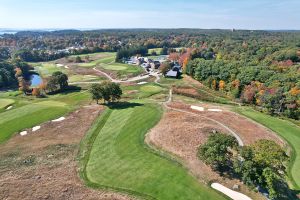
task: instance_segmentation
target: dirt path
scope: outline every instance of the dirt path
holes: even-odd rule
[[[13,200],[51,199],[55,200],[59,199],[63,200],[70,199],[81,199],[126,200],[130,199],[128,196],[110,192],[106,192],[87,188],[82,182],[78,176],[78,167],[76,159],[79,148],[80,141],[94,120],[104,108],[95,105],[84,107],[66,117],[65,121],[57,122],[49,122],[41,125],[41,129],[33,133],[29,129],[29,135],[23,137],[18,135],[12,138],[6,143],[0,146],[0,199]]]

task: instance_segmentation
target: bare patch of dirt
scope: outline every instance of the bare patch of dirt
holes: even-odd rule
[[[211,168],[198,159],[197,154],[198,149],[201,144],[205,143],[209,135],[214,130],[228,134],[227,130],[215,123],[207,119],[176,111],[168,110],[164,115],[162,119],[156,127],[152,129],[146,137],[146,142],[152,146],[172,154],[175,157],[179,158],[182,162],[199,181],[208,184],[212,182],[217,182],[227,186],[228,188],[232,188],[236,184],[241,185],[240,192],[241,192],[255,199],[265,199],[259,194],[251,191],[238,180],[225,178],[210,169]],[[250,144],[260,139],[267,139],[274,140],[280,144],[284,143],[269,130],[246,118],[232,112],[225,108],[222,112],[210,112],[206,111],[202,112],[192,110],[189,105],[178,102],[174,102],[168,105],[170,107],[184,110],[202,115],[216,120],[224,124],[237,133],[242,139],[245,144]],[[200,106],[207,108],[214,108],[216,107],[208,104],[204,104]]]
[[[180,102],[175,102],[169,105],[169,106],[173,108],[177,108],[198,114],[201,116],[207,117],[216,120],[225,125],[238,134],[243,141],[245,145],[253,144],[257,140],[265,139],[272,140],[283,146],[285,145],[285,142],[281,139],[274,133],[270,130],[259,124],[245,117],[231,111],[225,106],[218,106],[206,103],[197,104],[199,106],[204,107],[206,111],[201,112],[194,110],[190,108],[191,106],[187,104]],[[209,109],[219,109],[223,112],[211,112],[207,111]]]
[[[59,199],[63,200],[70,199],[81,199],[126,200],[131,198],[127,196],[111,192],[90,189],[85,186],[78,176],[78,167],[76,159],[79,148],[79,144],[84,135],[89,128],[93,121],[101,112],[103,108],[97,105],[84,107],[79,110],[72,113],[63,121],[59,122],[48,122],[42,125],[40,130],[33,132],[29,131],[29,135],[23,137],[19,135],[17,135],[4,144],[0,146],[0,199],[14,200],[19,199],[25,200],[40,199]]]

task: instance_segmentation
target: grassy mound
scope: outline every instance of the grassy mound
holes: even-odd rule
[[[180,166],[177,162],[166,159],[156,153],[144,144],[144,137],[148,130],[154,126],[159,120],[161,115],[161,111],[156,105],[148,104],[144,105],[136,104],[129,104],[120,108],[109,109],[98,119],[90,130],[82,145],[81,152],[83,152],[81,161],[82,167],[81,174],[89,185],[95,187],[106,188],[121,191],[151,199],[182,199],[186,200],[191,199],[224,199],[222,196],[208,187],[201,185]]]
[[[12,136],[16,132],[18,132],[26,128],[30,128],[45,121],[56,118],[58,116],[60,116],[67,112],[67,107],[63,106],[61,102],[49,101],[47,102],[35,103],[17,108],[0,114],[0,127],[1,131],[0,138],[0,143],[4,142]]]
[[[292,148],[293,152],[291,156],[291,160],[289,170],[289,176],[293,184],[296,189],[300,189],[300,177],[299,173],[300,165],[300,127],[299,127],[292,123],[291,122],[274,117],[255,111],[254,110],[249,108],[247,109],[243,109],[237,108],[237,112],[258,122],[258,123],[262,124],[275,132],[287,141]]]
[[[0,110],[3,109],[4,109],[11,105],[15,102],[13,99],[0,99]]]

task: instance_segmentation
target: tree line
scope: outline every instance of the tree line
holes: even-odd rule
[[[287,177],[286,164],[289,159],[282,147],[273,141],[267,140],[257,140],[254,144],[247,146],[239,147],[236,139],[232,136],[219,133],[215,133],[210,135],[206,143],[200,146],[198,152],[198,157],[215,171],[219,173],[223,176],[228,176],[232,178],[237,177],[245,184],[251,188],[261,192],[267,191],[270,199],[295,199],[295,194],[291,191],[289,189],[286,178]]]

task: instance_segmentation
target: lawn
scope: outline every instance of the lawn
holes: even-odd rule
[[[157,55],[161,55],[160,54],[162,50],[162,48],[155,48],[153,49],[148,49],[148,54],[150,55],[154,52],[156,52]]]
[[[124,93],[123,98],[138,99],[147,98],[154,95],[164,91],[164,88],[160,87],[160,86],[153,83],[147,83],[149,84],[142,85],[124,86],[122,87],[123,93]]]
[[[0,132],[1,130],[0,139],[0,143],[4,142],[9,139],[12,135],[25,129],[30,128],[50,120],[60,117],[73,110],[77,108],[81,103],[89,100],[89,93],[85,91],[81,92],[79,91],[77,92],[68,92],[51,96],[45,99],[37,99],[31,100],[26,98],[22,96],[14,97],[18,104],[13,110],[5,111],[0,113]]]
[[[98,67],[116,74],[116,76],[120,79],[124,78],[128,78],[130,76],[136,76],[143,73],[144,71],[144,69],[143,68],[138,66],[125,64],[121,63],[116,63],[115,62],[107,64],[103,63],[99,63]]]
[[[73,75],[69,76],[69,80],[68,78],[69,83],[78,82],[83,82],[96,81],[105,80],[105,78],[98,76],[91,75],[87,75],[75,74],[77,75]]]
[[[99,53],[95,54],[91,54],[83,55],[80,57],[84,57],[88,55],[90,56],[90,58],[92,61],[88,63],[82,63],[78,65],[81,67],[94,67],[100,64],[107,64],[115,61],[115,53]]]
[[[1,132],[0,137],[0,144],[8,139],[15,133],[27,128],[30,128],[43,122],[48,120],[53,119],[64,114],[68,110],[65,105],[58,102],[52,101],[47,101],[40,103],[35,103],[23,106],[6,112],[0,113],[0,128]]]
[[[289,176],[295,188],[296,189],[300,189],[300,127],[295,125],[291,122],[274,117],[252,110],[254,109],[248,108],[236,108],[236,111],[241,114],[254,120],[267,127],[275,132],[287,141],[292,148],[293,149],[293,153],[291,157],[291,160],[289,168]]]
[[[48,62],[50,63],[34,63],[33,65],[35,66],[35,70],[43,77],[47,77],[51,76],[54,72],[59,71],[64,72],[62,73],[67,73],[68,70],[63,67],[58,67],[56,64],[52,63]]]
[[[0,110],[3,109],[4,109],[11,105],[15,102],[13,99],[0,99]]]
[[[214,199],[226,199],[210,188],[201,184],[176,162],[170,159],[165,158],[158,153],[148,147],[144,142],[145,135],[160,119],[162,111],[157,105],[149,104],[136,104],[132,103],[122,107],[107,109],[96,121],[81,144],[81,175],[89,186],[116,190],[143,197],[147,199],[161,199],[163,200],[170,199],[174,200],[179,199],[187,200],[192,199],[201,199],[205,200]]]

